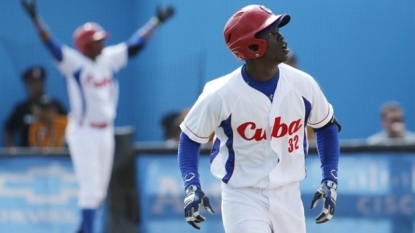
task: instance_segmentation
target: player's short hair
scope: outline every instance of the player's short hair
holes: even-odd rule
[[[28,67],[22,74],[22,80],[25,82],[36,80],[42,80],[42,81],[46,79],[46,71],[44,67],[39,65],[35,65],[35,66]]]

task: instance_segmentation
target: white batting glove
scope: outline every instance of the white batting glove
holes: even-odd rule
[[[325,181],[319,189],[317,190],[311,203],[311,207],[309,208],[314,209],[317,205],[319,200],[323,200],[323,207],[321,212],[316,218],[316,223],[320,224],[328,221],[332,218],[335,211],[336,206],[337,192],[337,184],[331,181]]]
[[[192,226],[197,229],[200,229],[200,224],[198,223],[204,222],[206,218],[201,215],[200,212],[200,207],[203,206],[209,213],[213,214],[214,212],[210,204],[209,198],[207,197],[201,189],[194,185],[190,185],[186,190],[186,196],[184,200],[184,212],[186,221]]]

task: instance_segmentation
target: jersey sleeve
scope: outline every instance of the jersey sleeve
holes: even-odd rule
[[[333,116],[333,109],[332,105],[328,102],[325,96],[317,82],[312,78],[311,79],[311,88],[312,92],[311,96],[312,102],[312,106],[310,114],[308,121],[308,125],[313,128],[320,128],[324,126],[330,121]]]
[[[122,68],[126,66],[128,58],[128,51],[127,44],[125,43],[118,43],[120,44],[105,47],[102,52],[104,57],[105,57],[111,66],[113,70],[113,71],[117,72],[118,71]]]
[[[192,140],[199,143],[207,143],[209,140],[212,133],[219,124],[220,113],[222,108],[222,101],[220,96],[205,87],[203,92],[195,103],[192,107],[182,123],[181,123],[180,127],[183,133],[184,133]]]
[[[62,49],[62,53],[63,57],[61,62],[58,62],[57,66],[61,73],[65,75],[74,73],[75,72],[82,66],[82,60],[85,59],[82,54],[81,54],[77,51],[63,44]]]

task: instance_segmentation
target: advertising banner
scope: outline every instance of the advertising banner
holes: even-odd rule
[[[316,224],[314,219],[321,211],[321,204],[314,210],[309,209],[311,200],[321,181],[320,161],[318,156],[312,155],[307,157],[307,177],[301,184],[302,194],[306,215],[307,232],[365,233],[369,232],[386,233],[414,233],[415,209],[415,155],[356,154],[341,157],[339,169],[339,178],[338,199],[336,212],[332,220],[324,224]],[[137,164],[138,175],[137,179],[140,189],[142,222],[143,233],[156,233],[163,232],[163,229],[172,229],[168,232],[186,233],[195,231],[184,219],[183,206],[183,184],[175,155],[167,156],[148,155],[138,157]],[[210,199],[216,214],[210,215],[204,210],[200,210],[207,220],[201,224],[202,228],[199,232],[208,233],[212,232],[219,233],[224,233],[221,219],[220,200],[220,182],[211,175],[209,169],[209,156],[201,156],[199,163],[200,177],[204,191]]]
[[[79,210],[77,206],[77,197],[78,187],[70,158],[66,158],[39,156],[30,156],[26,157],[13,157],[0,159],[0,233],[74,233],[78,230],[80,222]],[[98,223],[98,228],[102,223]]]

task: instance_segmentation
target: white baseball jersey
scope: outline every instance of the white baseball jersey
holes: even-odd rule
[[[304,179],[306,174],[305,165],[305,157],[308,150],[308,146],[305,128],[307,124],[314,128],[319,128],[327,124],[333,116],[333,108],[324,95],[316,81],[308,74],[285,64],[279,64],[280,73],[278,83],[272,103],[264,94],[248,85],[244,80],[241,74],[241,66],[231,73],[207,83],[198,99],[181,125],[182,131],[191,139],[199,143],[206,143],[214,130],[216,137],[211,156],[211,171],[213,175],[229,185],[236,188],[246,187],[269,188],[274,188]]]
[[[116,109],[118,98],[118,81],[113,77],[117,72],[127,64],[128,56],[126,43],[121,43],[117,45],[105,47],[100,55],[99,55],[94,62],[77,51],[66,46],[62,47],[63,59],[58,65],[59,70],[66,76],[68,94],[71,108],[69,115],[71,119],[98,124],[107,123],[111,124],[115,118],[116,114]]]

